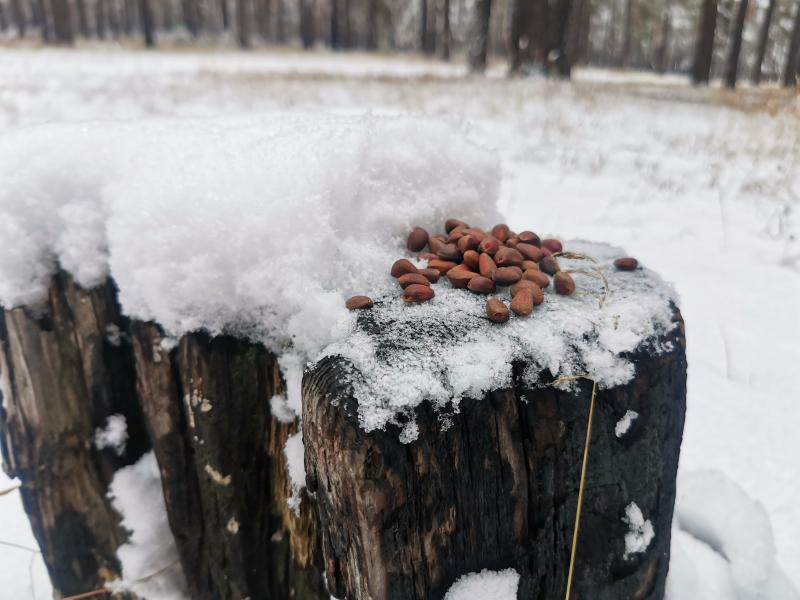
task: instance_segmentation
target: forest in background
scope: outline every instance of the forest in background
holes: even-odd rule
[[[336,50],[357,49],[388,52],[414,51],[448,60],[465,58],[473,72],[483,71],[489,59],[507,60],[510,74],[544,73],[567,77],[574,64],[690,74],[696,84],[720,77],[729,88],[744,78],[754,83],[778,81],[787,86],[796,85],[800,63],[800,0],[0,0],[0,31],[5,39],[21,38],[69,46],[79,39],[141,39],[148,48],[163,44],[227,43],[245,49],[260,45],[300,45],[308,49],[323,45]]]

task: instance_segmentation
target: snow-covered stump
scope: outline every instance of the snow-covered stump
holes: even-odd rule
[[[271,414],[271,397],[284,391],[275,357],[261,345],[225,336],[211,338],[201,333],[184,335],[179,341],[164,337],[157,325],[134,321],[131,328],[136,360],[137,385],[161,473],[168,516],[192,600],[229,598],[318,600],[326,597],[321,574],[321,559],[317,538],[316,515],[308,501],[302,503],[296,514],[286,503],[291,494],[284,453],[287,438],[298,430],[296,421]]]
[[[575,380],[567,390],[553,385],[553,372],[595,373],[599,382],[572,598],[616,599],[662,599],[670,554],[670,537],[677,467],[684,421],[686,382],[685,338],[680,314],[659,278],[650,272],[614,273],[607,256],[601,256],[602,267],[610,281],[610,293],[604,307],[597,309],[597,297],[551,297],[527,320],[519,319],[503,326],[487,323],[481,312],[483,302],[462,291],[436,285],[436,299],[426,306],[404,307],[395,297],[380,298],[371,310],[361,312],[351,337],[335,347],[303,377],[303,422],[308,488],[316,494],[327,580],[334,597],[363,600],[431,600],[441,598],[456,579],[465,573],[513,568],[520,574],[518,598],[564,598],[592,384]],[[460,381],[481,376],[488,364],[494,375],[488,380],[503,383],[483,392]],[[578,285],[597,290],[588,278],[578,276]],[[594,246],[593,255],[611,254]]]
[[[115,471],[136,461],[150,446],[135,393],[132,351],[122,332],[128,321],[121,317],[112,283],[84,291],[66,273],[53,276],[46,299],[36,306],[0,311],[0,369],[2,400],[0,411],[0,447],[9,475],[20,478],[22,500],[57,595],[79,594],[98,588],[120,575],[120,564],[116,552],[127,536],[107,495]]]

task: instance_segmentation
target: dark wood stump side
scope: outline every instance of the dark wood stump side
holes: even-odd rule
[[[57,595],[79,594],[98,588],[121,573],[115,550],[127,538],[106,495],[115,470],[136,461],[150,446],[135,392],[131,344],[123,337],[117,339],[113,327],[124,331],[128,321],[121,316],[112,283],[90,290],[81,289],[65,274],[54,276],[47,299],[41,306],[0,311],[0,371],[4,382],[0,412],[0,446],[7,472],[21,480],[21,496]],[[129,436],[126,451],[119,457],[113,449],[97,450],[93,443],[95,429],[104,426],[108,416],[117,413],[125,415]]]
[[[162,333],[154,324],[134,323],[131,330],[135,351],[139,391],[160,469],[169,519],[193,599],[327,599],[321,575],[321,552],[317,542],[316,512],[306,498],[297,516],[288,508],[286,500],[291,494],[283,450],[288,437],[297,431],[297,423],[282,423],[270,415],[270,397],[284,391],[275,357],[262,346],[228,337],[211,338],[202,334],[185,335],[176,349],[168,352],[161,347]]]
[[[346,384],[344,360],[334,357],[322,361],[303,378],[304,432],[309,489],[316,493],[327,579],[331,593],[340,598],[364,600],[439,600],[456,578],[468,572],[513,567],[521,574],[519,598],[543,600],[564,597],[591,383],[581,383],[579,393],[566,393],[550,387],[527,390],[521,383],[513,389],[495,391],[480,400],[463,400],[459,411],[444,420],[425,402],[416,409],[419,438],[403,446],[397,427],[366,433],[359,427],[356,402]],[[686,375],[685,340],[681,325],[668,336],[672,350],[656,357],[645,350],[635,356],[636,378],[628,385],[598,393],[579,544],[573,599],[662,599],[669,560],[670,536],[677,467],[684,420]],[[624,559],[624,508],[634,501],[655,527],[655,537],[646,552]],[[641,415],[622,439],[615,437],[614,426],[628,409]]]

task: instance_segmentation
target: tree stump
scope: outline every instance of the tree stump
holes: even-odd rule
[[[584,383],[571,394],[549,386],[526,388],[521,376],[523,365],[514,365],[514,387],[495,390],[480,399],[466,399],[445,418],[428,403],[418,405],[414,415],[419,431],[417,439],[407,444],[400,442],[401,428],[395,425],[368,433],[361,427],[352,388],[353,366],[338,355],[323,359],[304,378],[303,421],[308,487],[316,495],[329,591],[336,597],[363,600],[439,600],[458,577],[469,572],[515,568],[521,576],[518,598],[564,598],[592,384]],[[678,459],[684,419],[686,374],[685,341],[681,324],[659,342],[670,351],[656,355],[645,349],[630,357],[636,368],[636,378],[627,385],[598,391],[572,598],[615,599],[662,599],[669,562],[670,536]],[[655,536],[644,553],[626,556],[624,510],[634,501],[654,527]],[[629,409],[640,414],[624,437],[616,437],[615,426]],[[372,330],[370,334],[378,338],[385,332]]]
[[[228,337],[211,338],[201,333],[186,335],[173,347],[154,323],[131,322],[120,315],[113,281],[88,291],[81,288],[62,272],[53,278],[45,305],[0,311],[0,375],[3,381],[0,441],[7,472],[22,479],[22,498],[57,595],[80,594],[103,587],[106,582],[125,575],[115,551],[128,538],[106,494],[115,471],[136,461],[152,446],[158,462],[169,522],[192,600],[296,598],[300,600],[328,599],[323,585],[315,512],[307,500],[296,515],[286,504],[291,492],[283,450],[287,437],[297,431],[297,423],[284,423],[270,415],[270,397],[284,390],[275,357],[260,345]],[[129,438],[123,455],[94,447],[94,432],[115,412],[126,416]]]
[[[0,443],[7,473],[21,479],[21,496],[56,593],[63,595],[79,594],[100,587],[121,573],[115,550],[127,538],[106,495],[115,470],[134,462],[150,447],[136,395],[131,346],[112,343],[108,337],[127,326],[127,320],[120,315],[112,282],[91,290],[82,290],[63,272],[53,278],[46,301],[40,306],[0,311],[0,369],[2,400],[0,411]],[[103,426],[111,414],[122,414],[127,421],[129,438],[124,453],[118,455],[110,449],[98,450],[93,442],[95,429]]]
[[[113,281],[92,290],[83,290],[62,272],[54,277],[44,305],[6,310],[0,314],[0,444],[7,471],[22,480],[22,498],[58,595],[85,593],[125,574],[116,552],[127,536],[106,495],[115,471],[153,450],[158,463],[168,520],[192,600],[328,599],[328,592],[344,600],[439,600],[457,578],[469,572],[513,567],[520,575],[519,599],[564,597],[591,386],[584,380],[567,391],[553,386],[553,374],[543,369],[534,386],[528,377],[533,362],[508,361],[511,383],[476,397],[455,398],[447,405],[422,402],[404,417],[415,421],[417,438],[410,442],[402,422],[365,431],[353,382],[359,371],[344,355],[333,352],[307,370],[303,382],[303,435],[308,489],[297,514],[287,506],[291,491],[284,448],[288,437],[299,431],[299,423],[271,414],[271,397],[284,391],[275,356],[260,344],[231,337],[192,333],[173,341],[155,323],[132,322],[120,313]],[[625,356],[636,368],[630,382],[598,391],[572,598],[661,600],[669,561],[670,530],[685,406],[686,362],[681,313],[662,305],[660,320],[677,324]],[[94,431],[116,412],[125,415],[130,438],[123,454],[96,448]],[[433,329],[422,319],[411,333],[412,344],[436,334],[446,341],[481,325],[461,307],[446,326]],[[379,301],[355,327],[379,342],[399,323],[380,320],[390,301]],[[632,550],[625,542],[631,532],[628,511],[634,502],[652,526],[654,535]],[[463,290],[442,288],[439,307],[471,297]],[[639,414],[624,436],[614,430],[629,410]],[[620,292],[635,295],[635,285],[620,281]],[[395,296],[395,315],[410,315]],[[536,310],[560,310],[556,300]],[[548,324],[546,311],[529,317]],[[579,303],[570,307],[585,321]],[[408,348],[400,347],[400,369]]]

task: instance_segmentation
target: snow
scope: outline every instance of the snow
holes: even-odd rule
[[[188,595],[174,539],[169,528],[158,466],[154,454],[150,452],[142,456],[136,464],[116,471],[109,493],[113,506],[122,516],[122,527],[130,532],[130,538],[116,551],[122,566],[122,579],[108,582],[108,587],[116,591],[128,590],[150,600],[188,600]]]
[[[209,134],[222,122],[277,111],[324,112],[341,115],[418,114],[451,126],[500,157],[500,208],[512,228],[523,226],[569,239],[609,240],[676,285],[686,323],[689,372],[687,417],[680,469],[682,475],[709,468],[723,474],[751,499],[748,531],[757,546],[762,532],[771,532],[775,562],[796,588],[800,586],[800,491],[795,473],[800,441],[795,430],[800,417],[800,384],[793,372],[800,357],[800,226],[800,184],[797,100],[789,96],[759,96],[746,89],[729,95],[717,90],[696,90],[674,78],[578,70],[575,82],[460,78],[461,69],[422,61],[345,55],[164,53],[2,50],[0,62],[0,154],[23,125],[68,122],[90,134],[99,121],[128,120],[131,128],[154,133],[142,142],[156,160],[164,154],[149,140],[164,143],[168,126],[186,123],[193,127],[209,116]],[[672,599],[740,600],[728,560],[689,533],[676,529],[670,580]],[[86,234],[70,242],[64,227],[74,227],[74,215],[60,214],[49,205],[40,214],[51,225],[45,239],[18,239],[28,246],[2,246],[0,262],[14,254],[30,273],[49,265],[26,251],[45,245],[69,258],[72,245],[80,253],[103,247],[103,238]],[[27,577],[28,552],[2,548],[0,586],[14,597],[30,597]],[[16,491],[0,498],[0,541],[13,538],[35,546]],[[52,172],[61,147],[19,164],[32,183],[36,169]],[[89,151],[78,173],[88,175],[100,152],[80,141],[54,137],[76,155]],[[37,597],[47,597],[47,581],[39,557],[34,571]],[[175,191],[169,186],[141,206],[144,212],[156,210]],[[101,277],[92,264],[71,262],[84,278]],[[193,141],[179,136],[173,145],[185,158]],[[709,519],[727,497],[709,494]],[[250,148],[238,152],[221,133],[221,144],[244,161]],[[103,198],[125,183],[110,178]],[[235,243],[222,219],[219,239]],[[183,163],[167,159],[178,177],[185,172]],[[153,117],[163,118],[164,134],[158,137]],[[146,232],[147,242],[160,249],[162,241]],[[226,272],[221,286],[241,282]],[[414,137],[422,154],[430,141]],[[142,243],[141,260],[147,260],[148,246]],[[772,112],[758,109],[774,99]],[[759,505],[766,519],[754,518]],[[748,110],[732,108],[739,100]],[[195,148],[200,159],[208,150]],[[0,220],[0,238],[7,236]]]
[[[128,438],[127,423],[124,416],[120,414],[115,414],[108,417],[104,428],[96,428],[95,433],[94,446],[99,450],[110,448],[114,450],[119,457],[125,452],[126,445]]]
[[[282,395],[274,395],[270,400],[270,412],[280,423],[291,423],[296,419],[296,414],[289,406],[286,397]]]
[[[47,276],[59,262],[83,286],[93,286],[110,274],[119,285],[121,306],[127,316],[158,322],[174,336],[203,327],[212,334],[227,332],[249,335],[278,352],[287,348],[309,357],[333,340],[351,318],[343,301],[357,291],[368,292],[389,281],[388,268],[412,224],[430,227],[454,213],[476,221],[496,221],[494,201],[500,176],[493,155],[469,142],[453,126],[428,120],[374,116],[342,117],[278,113],[265,116],[127,123],[61,124],[19,130],[5,135],[0,154],[0,241],[7,250],[0,254],[0,303],[9,307],[38,302],[46,291]],[[289,405],[299,413],[299,386],[289,386]]]
[[[302,500],[301,494],[306,485],[306,474],[304,458],[304,448],[302,434],[302,430],[288,437],[284,447],[284,451],[291,488],[291,495],[287,502],[290,508],[298,514]]]
[[[625,509],[625,514],[621,521],[629,525],[629,530],[625,535],[625,549],[624,558],[630,558],[632,554],[642,553],[646,551],[655,535],[654,529],[652,523],[644,518],[642,511],[635,502],[631,502]]]
[[[625,414],[618,421],[615,426],[615,436],[618,438],[622,438],[629,430],[633,423],[640,415],[635,411],[627,410]]]
[[[514,569],[510,568],[500,571],[493,571],[485,569],[478,573],[469,573],[457,579],[445,594],[444,600],[516,600],[520,575]]]
[[[673,530],[672,559],[667,584],[667,600],[682,600],[686,598],[726,598],[748,600],[800,600],[800,595],[776,561],[776,549],[769,517],[761,504],[749,497],[742,488],[718,470],[684,472],[679,478]]]
[[[432,286],[437,295],[430,301],[414,307],[404,304],[394,283],[374,294],[376,306],[359,319],[349,335],[327,347],[323,354],[347,358],[354,368],[349,373],[362,427],[367,431],[414,420],[413,409],[425,400],[442,410],[457,410],[462,397],[480,398],[490,390],[512,386],[512,362],[519,361],[528,365],[523,376],[529,386],[545,385],[538,378],[546,370],[556,377],[589,374],[604,388],[627,383],[635,373],[632,362],[623,356],[648,343],[658,353],[655,340],[675,328],[672,303],[676,301],[674,291],[653,272],[643,268],[632,272],[617,271],[612,262],[625,252],[615,247],[582,241],[567,241],[564,249],[593,257],[609,283],[608,296],[599,278],[577,273],[573,274],[578,290],[573,296],[559,296],[550,285],[544,290],[545,300],[529,318],[515,318],[500,327],[485,318],[485,297],[452,288],[444,278]],[[591,261],[560,259],[562,269],[585,269]],[[416,428],[412,425],[403,431],[402,441],[407,443],[416,439]],[[510,301],[510,291],[502,288],[495,295]]]

